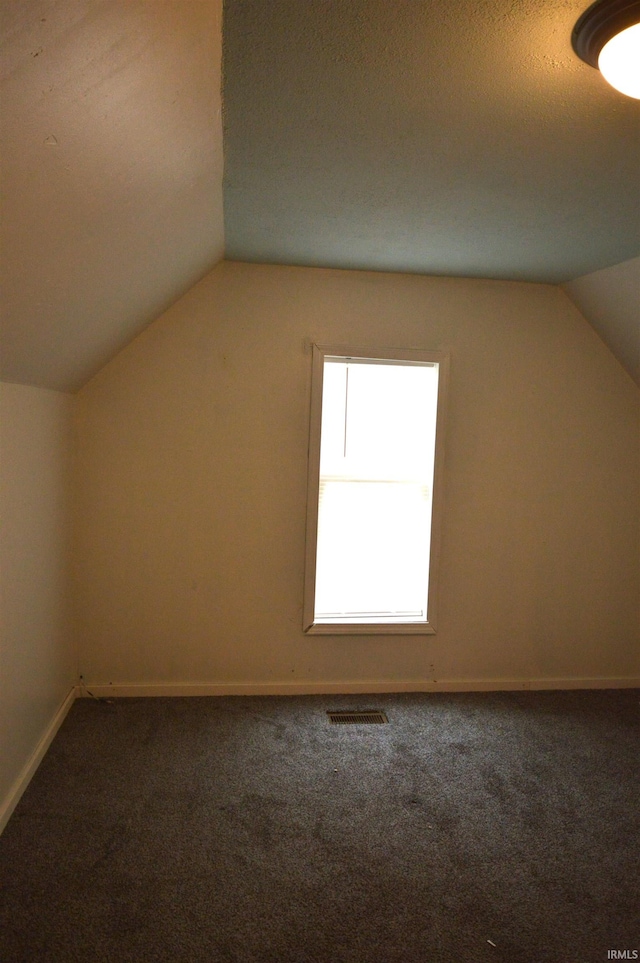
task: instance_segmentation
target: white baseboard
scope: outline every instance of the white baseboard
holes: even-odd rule
[[[77,693],[76,687],[72,687],[69,693],[56,713],[22,771],[12,786],[6,798],[0,805],[0,834],[3,831],[16,806],[48,749],[52,741],[75,700]]]
[[[327,682],[221,683],[92,684],[87,682],[87,689],[78,688],[78,697],[87,696],[87,690],[96,697],[142,697],[167,696],[172,697],[201,696],[260,695],[348,694],[423,692],[504,691],[531,690],[600,689],[640,688],[640,677],[513,679],[395,681]]]

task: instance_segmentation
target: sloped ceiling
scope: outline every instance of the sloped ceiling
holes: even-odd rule
[[[5,380],[73,391],[222,257],[256,261],[558,282],[571,280],[638,256],[640,248],[640,104],[611,90],[596,71],[577,61],[568,39],[584,0],[226,0],[224,24],[225,170],[223,231],[220,78],[222,0],[0,0],[3,192],[2,341],[0,376]]]
[[[640,256],[610,268],[597,271],[562,285],[565,291],[640,387]]]
[[[128,341],[207,272],[223,255],[222,178],[222,142],[220,80],[222,2],[107,0],[1,0],[0,93],[2,112],[2,329],[1,376],[5,380],[67,390],[77,389]]]

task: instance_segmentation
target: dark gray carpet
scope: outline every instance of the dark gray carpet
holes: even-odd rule
[[[141,699],[119,700],[112,704],[77,700],[0,840],[0,959],[5,963],[41,961],[212,961],[216,963],[484,963],[601,963],[612,949],[640,949],[638,741],[640,694],[639,690],[570,692],[339,697]],[[325,712],[333,708],[383,708],[390,724],[361,727],[328,725]]]

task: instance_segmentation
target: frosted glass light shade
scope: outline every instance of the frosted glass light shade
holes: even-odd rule
[[[640,99],[640,22],[623,30],[606,43],[599,54],[598,66],[605,79],[615,88],[622,93],[633,98]]]

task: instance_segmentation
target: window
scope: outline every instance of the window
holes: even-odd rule
[[[360,633],[433,633],[435,629],[435,587],[442,464],[443,409],[448,359],[443,353],[389,350],[383,352],[314,345],[312,390],[304,618],[304,631],[315,634]]]

